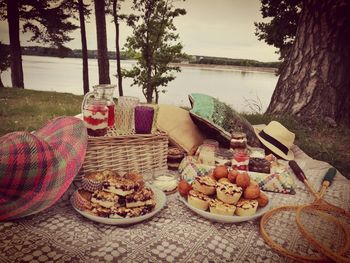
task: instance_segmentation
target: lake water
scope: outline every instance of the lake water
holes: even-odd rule
[[[207,69],[192,67],[183,67],[181,73],[175,73],[177,78],[166,87],[167,92],[160,94],[159,103],[173,104],[184,106],[190,106],[188,98],[188,95],[192,93],[204,93],[213,96],[230,105],[237,110],[241,112],[251,112],[251,105],[257,102],[263,111],[266,109],[269,103],[275,86],[277,82],[277,78],[273,73],[237,71],[224,69]],[[26,89],[62,92],[66,92],[79,95],[83,94],[82,79],[82,60],[74,58],[64,58],[29,56],[23,56],[24,81]],[[125,79],[123,82],[124,95],[133,96],[137,96],[143,101],[145,101],[140,87],[131,87],[132,79]],[[96,59],[89,59],[89,76],[90,86],[98,84],[98,71]],[[116,61],[110,61],[110,77],[112,83],[118,83],[115,76],[116,68]],[[11,86],[10,71],[3,72],[2,79],[5,86]],[[122,61],[122,68],[131,68],[133,61]]]

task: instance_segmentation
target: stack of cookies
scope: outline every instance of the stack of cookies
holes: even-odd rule
[[[148,213],[154,210],[156,203],[154,194],[152,190],[144,185],[143,177],[136,173],[127,173],[123,176],[118,175],[116,172],[107,170],[100,172],[91,172],[85,175],[82,180],[82,188],[76,191],[73,196],[73,205],[78,209],[101,217],[118,218],[137,217]]]
[[[179,190],[180,194],[187,196],[187,200],[190,205],[198,209],[206,211],[207,210],[214,214],[231,216],[235,215],[242,216],[251,216],[255,214],[258,207],[263,207],[267,205],[268,201],[268,197],[263,193],[255,182],[251,180],[248,174],[244,172],[240,172],[236,170],[229,170],[224,166],[217,166],[211,175],[202,176],[197,176],[190,186],[186,187],[181,184],[181,189],[189,189],[188,192]],[[182,182],[183,184],[187,182]]]

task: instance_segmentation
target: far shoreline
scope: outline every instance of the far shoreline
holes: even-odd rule
[[[199,68],[205,70],[216,70],[233,71],[247,73],[251,72],[262,73],[272,73],[276,74],[276,73],[278,69],[277,68],[267,67],[261,67],[245,66],[227,65],[213,64],[209,64],[189,63],[184,62],[180,63],[170,63],[171,66],[176,66],[186,68]],[[45,57],[51,57],[60,58],[55,56],[35,55],[24,54],[23,56]],[[60,59],[69,58],[80,59],[82,58],[74,57],[65,57]],[[136,60],[128,59],[124,60],[124,59],[120,61],[135,61],[136,63]],[[96,60],[98,58],[89,58],[90,61],[90,59],[94,59]],[[115,59],[109,59],[110,61],[112,60],[113,61]]]
[[[206,64],[182,63],[170,63],[171,66],[177,66],[187,68],[199,68],[207,70],[220,70],[231,71],[248,72],[269,73],[276,73],[278,68],[260,67],[241,66],[227,65]]]

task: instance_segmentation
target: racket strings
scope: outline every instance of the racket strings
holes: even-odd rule
[[[295,217],[295,212],[298,206],[289,206],[275,209],[269,212],[268,216],[264,216],[261,221],[260,226],[261,232],[264,239],[271,247],[279,252],[284,255],[299,261],[309,261],[307,260],[316,261],[320,261],[323,257],[322,255],[315,247],[311,246],[307,239],[305,238],[299,230],[295,220],[291,219],[291,218]]]
[[[328,257],[337,262],[350,262],[350,233],[349,224],[350,218],[347,212],[343,210],[339,210],[337,207],[329,206],[325,203],[316,203],[306,206],[299,207],[296,212],[296,221],[299,229],[309,242],[321,252]],[[312,227],[310,224],[312,221]]]
[[[326,247],[327,247],[334,251],[338,252],[342,250],[347,242],[347,234],[341,226],[332,220],[339,220],[331,213],[326,213],[325,211],[321,211],[312,209],[303,209],[300,213],[300,225],[319,243]]]

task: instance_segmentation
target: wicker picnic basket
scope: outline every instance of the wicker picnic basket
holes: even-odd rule
[[[83,175],[91,171],[99,171],[107,169],[113,170],[122,174],[131,171],[136,171],[142,174],[151,173],[162,172],[167,169],[168,137],[166,133],[158,131],[152,134],[135,134],[119,135],[115,130],[111,129],[106,136],[100,137],[95,137],[89,136],[88,139],[87,151],[83,165],[76,178],[76,180],[80,180]]]

